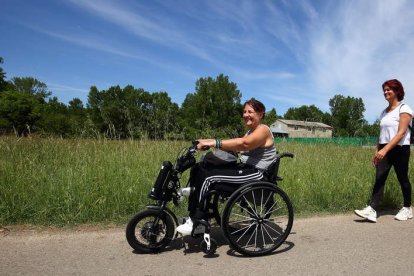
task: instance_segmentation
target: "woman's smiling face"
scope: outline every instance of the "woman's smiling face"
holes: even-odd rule
[[[387,101],[393,101],[396,96],[395,92],[389,87],[390,86],[385,85],[383,90],[384,96]]]
[[[255,111],[253,107],[251,105],[247,104],[246,104],[243,110],[243,118],[245,122],[246,126],[252,129],[256,128],[260,123],[262,118],[263,118],[263,114]]]

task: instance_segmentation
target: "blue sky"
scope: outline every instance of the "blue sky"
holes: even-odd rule
[[[242,101],[254,97],[264,102],[268,110],[274,107],[279,115],[283,115],[289,108],[313,104],[325,112],[329,112],[329,99],[336,94],[362,98],[366,108],[365,117],[371,124],[387,104],[382,95],[381,85],[386,79],[397,78],[403,83],[406,93],[405,102],[414,107],[414,1],[404,0],[365,0],[361,1],[345,0],[248,0],[244,1],[222,0],[122,0],[0,0],[1,13],[0,22],[0,55],[4,60],[2,66],[8,79],[15,77],[33,77],[46,83],[53,96],[66,103],[77,96],[86,104],[89,88],[94,84],[100,91],[115,85],[125,86],[129,84],[150,92],[166,91],[174,102],[181,105],[186,95],[195,91],[195,81],[201,77],[216,77],[220,74],[227,75],[231,81],[236,83],[242,95]]]

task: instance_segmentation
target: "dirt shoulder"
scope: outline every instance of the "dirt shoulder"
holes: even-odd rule
[[[405,275],[414,271],[414,230],[413,232],[414,220],[403,222],[394,221],[392,214],[382,214],[376,224],[363,221],[352,214],[343,215],[301,218],[295,220],[292,232],[285,243],[273,254],[264,257],[250,258],[241,256],[231,251],[218,228],[212,233],[219,244],[216,256],[207,259],[198,247],[199,241],[189,238],[175,240],[168,248],[159,254],[135,254],[125,240],[124,227],[115,225],[105,226],[83,226],[65,229],[59,228],[35,228],[27,226],[0,227],[0,259],[1,275],[138,275],[195,275],[210,274],[245,275],[259,273],[265,275],[275,274],[284,275]],[[185,242],[187,249],[182,248]]]

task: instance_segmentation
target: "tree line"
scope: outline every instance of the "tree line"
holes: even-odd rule
[[[7,81],[5,71],[0,67],[0,131],[3,135],[12,133],[18,137],[35,134],[49,136],[121,139],[193,139],[197,137],[237,137],[245,131],[243,126],[241,94],[236,83],[230,81],[228,76],[221,74],[214,78],[210,77],[200,78],[195,82],[195,92],[187,94],[181,106],[173,102],[166,91],[150,92],[128,85],[122,88],[118,84],[105,90],[99,90],[96,86],[91,86],[85,106],[79,98],[74,98],[66,104],[59,101],[48,88],[46,84],[32,77],[13,77]],[[267,112],[263,122],[269,125],[281,118],[293,120],[314,121],[321,122],[333,127],[333,135],[337,137],[355,137],[376,136],[378,132],[378,121],[369,126],[363,115],[365,108],[362,99],[340,95],[336,95],[329,100],[330,112],[323,112],[314,105],[289,108],[283,116],[278,115],[275,108]],[[0,57],[0,66],[3,62],[3,58]]]

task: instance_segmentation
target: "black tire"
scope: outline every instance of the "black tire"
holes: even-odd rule
[[[286,193],[272,183],[266,182],[255,182],[238,189],[229,199],[223,212],[222,221],[221,225],[225,236],[234,250],[244,255],[251,256],[259,256],[267,254],[275,250],[285,241],[291,230],[293,223],[293,207]]]
[[[134,216],[129,222],[126,228],[126,237],[129,244],[132,248],[141,253],[151,253],[159,251],[170,243],[174,236],[175,227],[174,222],[170,215],[165,212],[160,212],[160,210],[154,209],[145,209]]]

